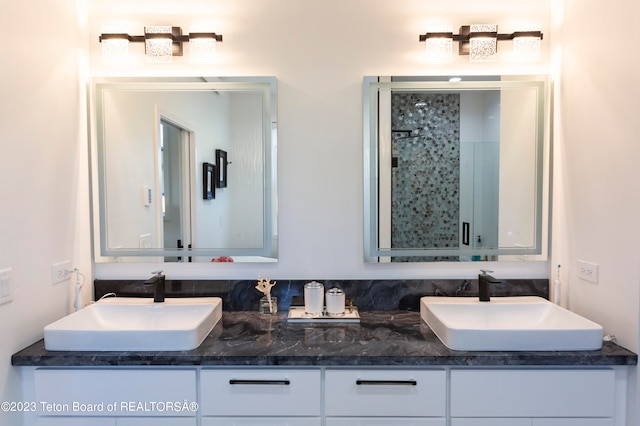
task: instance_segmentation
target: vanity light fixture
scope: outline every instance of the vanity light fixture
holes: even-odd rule
[[[495,61],[499,41],[513,40],[514,48],[520,60],[532,60],[539,59],[540,49],[540,42],[544,36],[540,30],[517,31],[512,33],[498,33],[498,26],[494,24],[461,25],[459,35],[449,31],[437,31],[431,30],[419,36],[419,42],[426,42],[427,52],[427,57],[430,62],[442,62],[451,61],[452,51],[449,47],[455,40],[458,44],[458,55],[470,55],[470,62],[491,62]]]
[[[102,45],[103,61],[109,63],[123,62],[128,54],[128,47],[130,42],[144,42],[147,61],[151,63],[171,63],[173,56],[183,56],[183,43],[189,42],[192,59],[197,62],[203,62],[210,58],[215,52],[215,42],[222,42],[223,36],[207,30],[198,30],[183,35],[181,27],[165,26],[146,26],[144,35],[136,36],[121,32],[107,32],[100,35],[99,40]]]

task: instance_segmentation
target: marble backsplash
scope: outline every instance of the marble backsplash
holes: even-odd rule
[[[314,279],[324,284],[325,289],[337,287],[344,289],[347,299],[353,300],[353,304],[363,311],[379,311],[402,310],[419,311],[419,299],[424,296],[445,296],[478,297],[478,283],[476,279],[412,280],[330,280]],[[224,311],[257,311],[259,300],[263,295],[254,288],[258,280],[166,280],[165,285],[166,297],[222,297]],[[505,279],[499,283],[491,285],[491,297],[536,295],[549,299],[549,279]],[[144,285],[144,280],[110,280],[98,279],[94,281],[95,300],[112,291],[121,297],[153,297],[153,286]],[[278,297],[278,310],[288,310],[294,296],[303,296],[303,285],[311,280],[276,280],[276,284],[272,291],[272,295]]]

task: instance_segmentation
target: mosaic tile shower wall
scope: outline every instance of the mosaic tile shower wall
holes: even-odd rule
[[[460,95],[454,94],[392,93],[392,154],[398,165],[392,169],[392,248],[432,247],[437,248],[457,247],[459,240],[459,217],[460,207],[459,196],[460,174]],[[447,260],[458,260],[454,258],[440,258],[394,257],[393,262]]]

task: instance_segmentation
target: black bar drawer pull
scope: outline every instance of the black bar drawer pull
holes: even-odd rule
[[[356,380],[356,385],[403,385],[416,386],[418,381],[412,380],[361,380],[360,379]]]
[[[290,385],[290,381],[286,379],[284,380],[248,380],[230,379],[229,382],[230,385]]]

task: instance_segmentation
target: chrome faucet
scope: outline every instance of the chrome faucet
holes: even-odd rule
[[[161,273],[164,272],[160,270],[158,271],[153,271],[154,276],[143,283],[146,285],[155,285],[154,292],[154,303],[161,303],[165,301],[165,276]]]
[[[481,275],[480,273],[478,277],[479,291],[479,300],[482,302],[490,302],[490,284],[494,284],[502,282],[497,279],[488,274],[494,271],[488,270],[481,270]]]

